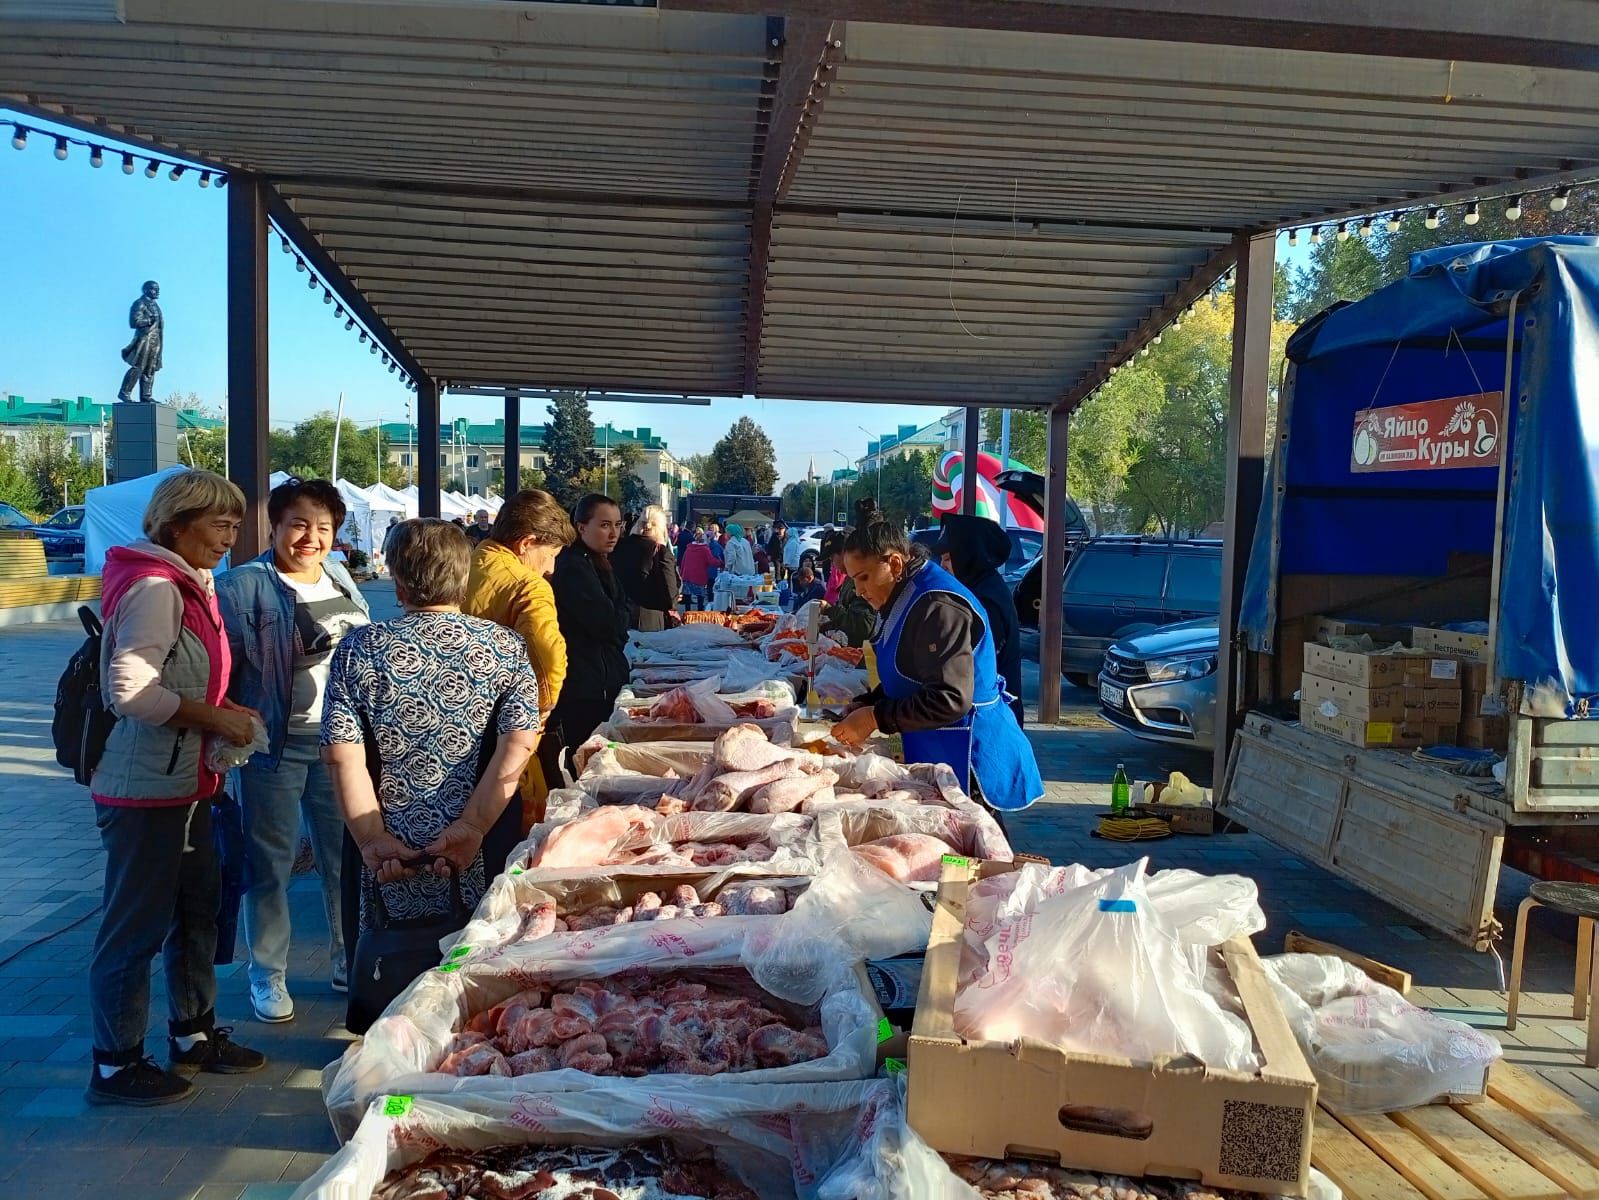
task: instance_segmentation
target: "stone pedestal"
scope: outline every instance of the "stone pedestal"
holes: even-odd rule
[[[179,454],[176,411],[167,405],[159,403],[119,403],[113,406],[113,440],[112,457],[115,481],[120,482],[142,477],[181,463]]]

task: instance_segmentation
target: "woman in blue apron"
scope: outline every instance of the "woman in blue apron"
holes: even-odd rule
[[[914,561],[904,534],[889,524],[877,523],[852,530],[844,547],[845,567],[858,592],[880,615],[873,643],[881,685],[857,700],[831,733],[847,745],[862,746],[874,731],[902,735],[906,763],[943,762],[964,782],[975,775],[986,803],[1003,812],[1023,809],[1043,796],[1043,786],[1032,751],[1007,701],[996,666],[994,646],[981,603],[955,577],[935,563]]]

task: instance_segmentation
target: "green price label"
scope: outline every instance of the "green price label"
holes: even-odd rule
[[[967,857],[950,854],[945,854],[941,860],[943,864],[961,867],[966,867],[970,865],[970,861]]]
[[[893,1058],[885,1058],[885,1069],[889,1075],[896,1075],[906,1070],[906,1064],[903,1059]]]
[[[891,1039],[894,1036],[892,1027],[888,1019],[885,1017],[879,1020],[877,1028],[877,1041],[881,1043]]]
[[[413,1097],[406,1095],[386,1096],[383,1107],[383,1115],[390,1118],[398,1118],[408,1114],[413,1104]]]
[[[435,969],[442,973],[452,973],[457,971],[462,967],[463,963],[459,960],[455,960],[444,963]]]
[[[459,945],[453,949],[450,955],[450,959],[458,959],[466,956],[471,953],[473,948],[469,945]]]
[[[510,875],[519,875],[525,873],[522,867],[515,867],[510,870]]]

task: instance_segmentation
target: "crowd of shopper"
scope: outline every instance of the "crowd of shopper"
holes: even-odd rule
[[[827,535],[815,567],[782,521],[768,529],[672,527],[656,505],[628,520],[615,500],[591,493],[567,512],[544,491],[523,491],[467,527],[434,518],[396,521],[385,531],[384,556],[402,615],[375,623],[359,587],[331,553],[347,508],[333,483],[291,478],[268,496],[269,548],[216,578],[246,512],[240,489],[213,473],[187,469],[161,481],[144,516],[145,539],[109,552],[103,576],[102,676],[112,727],[89,780],[107,858],[103,916],[90,973],[95,1040],[88,1098],[95,1103],[167,1104],[189,1093],[188,1074],[259,1071],[266,1058],[236,1042],[214,1016],[219,918],[227,918],[212,819],[232,773],[243,837],[242,919],[253,1013],[265,1023],[295,1018],[287,976],[292,934],[287,893],[303,828],[321,878],[334,989],[350,991],[349,1024],[357,1032],[409,978],[365,969],[379,935],[471,909],[543,811],[578,746],[609,718],[629,672],[625,651],[630,630],[663,630],[706,602],[720,570],[747,576],[765,568],[786,582],[795,606],[822,601],[826,627],[875,650],[881,683],[852,708],[836,733],[854,743],[876,729],[902,733],[920,759],[971,767],[992,803],[1011,808],[1032,799],[1037,775],[1005,699],[1016,643],[987,578],[998,547],[986,530],[954,523],[939,548],[944,565],[914,556],[901,535],[864,507],[852,532]],[[161,953],[166,978],[169,1070],[144,1053],[152,959]]]

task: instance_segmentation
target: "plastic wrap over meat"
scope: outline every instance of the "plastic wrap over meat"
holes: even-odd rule
[[[447,1093],[494,1095],[581,1090],[594,1085],[602,1051],[594,1043],[567,1044],[600,1030],[598,1002],[584,1003],[559,989],[586,981],[604,984],[638,972],[691,984],[714,978],[744,988],[765,1009],[820,1028],[828,1052],[811,1060],[786,1045],[741,1046],[756,1055],[757,1068],[739,1073],[739,1084],[795,1083],[868,1078],[875,1073],[877,1006],[856,972],[838,971],[817,1004],[796,1010],[789,1001],[762,993],[744,965],[746,925],[758,918],[737,920],[629,924],[593,930],[574,939],[550,938],[471,955],[422,975],[400,995],[366,1033],[323,1073],[323,1094],[336,1130],[347,1137],[372,1097],[384,1093],[412,1095]],[[486,1073],[464,1076],[439,1072],[440,1063],[472,1045],[461,1040],[472,1033],[488,1041],[512,1037],[504,1049],[566,1050],[567,1060],[554,1069],[519,1075],[495,1069],[491,1057]],[[692,1085],[713,1077],[699,1073],[705,1056],[686,1044],[678,1063],[685,1068],[634,1080],[612,1079],[612,1086]],[[719,1053],[723,1043],[707,1044],[716,1030],[692,1029],[697,1045],[708,1055]],[[849,951],[835,940],[829,959],[845,962]],[[548,1000],[542,1010],[527,1002],[531,991]],[[558,1029],[548,1014],[560,1008]],[[604,1053],[618,1060],[608,1040]]]
[[[820,846],[813,840],[813,819],[797,814],[762,816],[739,813],[688,812],[669,816],[637,806],[599,807],[564,825],[536,825],[527,841],[514,852],[509,862],[526,864],[524,870],[538,878],[579,869],[606,866],[675,871],[743,865],[759,866],[769,874],[813,874]]]
[[[1252,1073],[1259,1065],[1248,1023],[1217,1001],[1208,974],[1208,950],[1183,941],[1178,927],[1151,897],[1145,859],[1115,870],[1049,869],[1028,865],[1008,874],[1020,877],[994,889],[1001,900],[985,903],[981,894],[999,875],[976,886],[967,910],[967,934],[954,1008],[955,1031],[967,1037],[1004,1043],[1026,1036],[1082,1053],[1114,1054],[1143,1062],[1188,1054],[1211,1066]]]
[[[1182,1180],[1150,1178],[1137,1179],[1065,1169],[1044,1163],[1015,1160],[998,1161],[950,1156],[947,1161],[954,1176],[972,1189],[971,1194],[984,1200],[1267,1200],[1258,1193],[1246,1193]],[[1342,1200],[1342,1191],[1330,1179],[1313,1169],[1305,1200]]]
[[[457,1179],[490,1165],[513,1166],[486,1189],[464,1195],[524,1196],[510,1186],[518,1152],[544,1146],[556,1153],[599,1154],[589,1162],[606,1163],[605,1154],[618,1152],[662,1157],[662,1149],[687,1164],[715,1163],[727,1193],[618,1191],[619,1177],[606,1176],[612,1194],[666,1200],[674,1195],[741,1196],[740,1187],[767,1200],[840,1200],[844,1192],[821,1193],[819,1182],[842,1176],[859,1181],[861,1200],[918,1200],[938,1194],[917,1189],[876,1133],[890,1084],[885,1081],[751,1085],[730,1089],[681,1088],[653,1079],[649,1087],[600,1081],[586,1090],[512,1095],[379,1096],[365,1112],[351,1139],[294,1192],[294,1200],[375,1200],[385,1179],[425,1162],[440,1165],[457,1156],[464,1166]],[[663,1182],[680,1187],[695,1177],[663,1177]],[[559,1179],[557,1157],[540,1164]],[[463,1192],[426,1192],[434,1200]],[[534,1192],[525,1200],[544,1200],[549,1193]],[[556,1191],[563,1198],[585,1193]]]
[[[864,856],[903,880],[905,872],[932,871],[927,881],[937,882],[938,871],[927,863],[933,848],[930,838],[942,844],[939,857],[946,853],[998,861],[1009,861],[1014,857],[1010,844],[991,815],[967,799],[956,807],[869,803],[863,806],[822,812],[817,815],[817,837],[827,845],[860,847],[913,834],[915,841],[896,841],[877,848],[895,857],[891,863],[886,855],[873,853]]]
[[[1504,1054],[1498,1040],[1473,1028],[1414,1006],[1398,992],[1369,978],[1357,967],[1336,957],[1286,953],[1263,961],[1293,1031],[1321,1087],[1322,1100],[1351,1114],[1387,1112],[1430,1103],[1451,1095],[1480,1095],[1488,1068]]]

